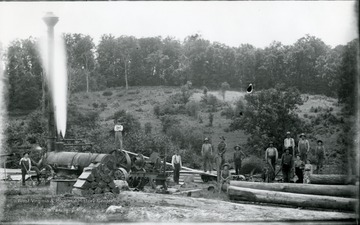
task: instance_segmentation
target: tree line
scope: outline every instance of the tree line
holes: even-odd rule
[[[98,45],[95,45],[92,37],[88,35],[67,33],[63,35],[65,41],[67,57],[68,88],[69,94],[82,91],[96,91],[119,86],[155,86],[160,85],[177,86],[182,85],[189,81],[196,87],[220,88],[220,84],[224,82],[230,83],[232,88],[244,91],[250,82],[256,90],[268,89],[280,85],[287,87],[296,87],[301,93],[322,94],[346,99],[349,95],[349,90],[339,85],[348,83],[346,68],[357,62],[346,57],[353,51],[357,49],[357,39],[345,45],[339,45],[333,48],[326,44],[319,38],[308,35],[299,39],[292,45],[284,45],[279,42],[274,42],[264,48],[257,48],[249,44],[243,44],[238,47],[230,47],[221,43],[211,42],[198,35],[189,36],[182,41],[169,37],[155,37],[137,38],[130,36],[123,36],[103,35]],[[5,51],[6,72],[9,88],[8,93],[9,109],[34,109],[41,104],[43,70],[40,57],[37,49],[38,39],[31,38],[13,41]]]

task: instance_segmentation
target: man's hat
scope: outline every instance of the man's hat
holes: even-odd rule
[[[220,139],[225,140],[225,137],[224,136],[220,136]]]
[[[273,144],[273,141],[269,141],[269,144]]]
[[[290,136],[290,132],[288,131],[286,132],[287,136],[289,134]]]
[[[25,156],[25,154],[31,154],[29,152],[25,152],[24,151],[23,156]]]
[[[208,141],[209,139],[207,137],[203,140],[205,141]]]
[[[227,163],[224,163],[222,167],[224,168],[226,166],[230,167],[231,166]]]
[[[321,142],[322,144],[323,142],[323,141],[319,139],[318,141],[317,139],[317,143]]]
[[[242,148],[238,145],[237,145],[235,146],[234,147],[235,151],[237,147],[240,149]]]
[[[304,136],[305,137],[306,136],[303,132],[302,134],[301,132],[300,137]]]

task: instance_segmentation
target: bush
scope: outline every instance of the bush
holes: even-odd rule
[[[159,105],[155,105],[153,108],[154,113],[158,118],[161,114],[160,113],[160,106]]]
[[[217,97],[211,94],[206,95],[202,96],[201,102],[207,105],[208,106],[209,106],[211,112],[216,112],[217,107],[219,104],[219,100],[216,98]]]
[[[95,102],[91,105],[95,108],[98,108],[99,106],[99,104]]]
[[[192,116],[196,118],[198,115],[199,110],[200,112],[200,105],[199,103],[194,101],[189,101],[191,102],[188,102],[185,106],[187,113],[190,116]]]
[[[231,119],[234,115],[234,109],[229,105],[226,106],[228,107],[225,107],[221,113],[221,116],[225,116],[227,119]]]
[[[105,109],[107,107],[107,103],[101,103],[100,107],[103,109]]]
[[[165,115],[166,116],[162,116],[160,120],[161,120],[162,126],[162,131],[166,133],[168,129],[176,125],[180,124],[179,118],[178,120],[175,116]]]
[[[144,125],[145,129],[145,134],[151,134],[152,130],[152,124],[149,122],[145,123],[145,127]]]
[[[134,117],[134,115],[126,112],[125,110],[120,110],[116,112],[115,112],[113,117],[115,122],[116,121],[119,119],[122,121],[122,124],[124,127],[123,133],[125,134],[130,132],[134,132],[141,129],[141,125],[138,119]]]
[[[111,96],[114,94],[110,91],[104,91],[102,95],[105,96]]]
[[[250,174],[253,170],[255,175],[257,173],[262,173],[265,166],[265,160],[264,160],[261,158],[255,156],[251,156],[249,157],[244,159],[242,163],[241,172],[244,174]]]

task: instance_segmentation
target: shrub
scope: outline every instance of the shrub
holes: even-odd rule
[[[206,95],[202,96],[201,102],[207,105],[208,106],[209,106],[211,112],[216,112],[216,109],[219,104],[219,100],[216,98],[217,97],[211,94]]]
[[[102,95],[105,96],[111,96],[114,94],[110,91],[104,91]]]
[[[155,105],[153,108],[154,113],[158,118],[160,115],[160,106],[159,105]]]
[[[223,82],[221,85],[220,90],[221,88],[221,93],[223,97],[223,100],[225,100],[225,95],[226,91],[230,89],[230,85],[226,82]]]
[[[180,124],[179,118],[178,120],[175,116],[166,115],[161,117],[162,129],[164,133],[165,131],[165,134],[167,130],[172,127],[176,125]]]
[[[200,109],[200,105],[199,103],[194,101],[191,101],[187,103],[185,107],[187,112],[189,116],[197,117],[198,115],[198,113]]]
[[[221,113],[221,116],[225,116],[227,119],[231,119],[234,115],[234,109],[229,105],[226,106],[228,107],[225,107]]]
[[[151,134],[152,130],[152,124],[149,122],[145,123],[145,127],[144,125],[145,130],[145,134]]]
[[[103,109],[105,109],[107,107],[107,103],[101,103],[100,107]]]
[[[235,110],[234,114],[237,115],[238,115],[242,114],[245,110],[246,105],[243,99],[239,98],[235,103]]]
[[[95,102],[91,105],[95,108],[98,108],[99,104]]]
[[[303,118],[309,118],[309,115],[305,113],[303,116],[305,117]]]
[[[213,113],[209,113],[209,118],[208,116],[209,120],[209,126],[212,127],[213,126],[213,122],[214,114]]]
[[[208,89],[205,85],[203,88],[203,94],[206,95],[207,95],[208,91]]]
[[[257,173],[262,173],[265,165],[265,160],[262,159],[258,157],[254,156],[250,156],[250,157],[245,158],[242,163],[241,172],[244,174],[250,174],[253,170],[255,175]]]

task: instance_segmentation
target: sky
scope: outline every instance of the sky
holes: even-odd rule
[[[345,44],[357,37],[357,30],[355,8],[355,1],[280,1],[276,2],[270,1],[216,1],[186,2],[182,1],[170,2],[136,2],[123,1],[119,2],[0,2],[0,41],[6,46],[15,38],[42,37],[46,35],[46,27],[42,19],[46,12],[51,11],[60,18],[55,28],[56,33],[82,33],[92,36],[97,45],[102,34],[111,34],[115,36],[130,35],[138,37],[170,36],[182,41],[186,36],[198,33],[204,38],[214,42],[218,42],[235,47],[247,43],[262,48],[267,46],[275,40],[287,45],[293,44],[300,38],[308,34],[315,36],[321,39],[327,44],[333,47],[340,44]]]

